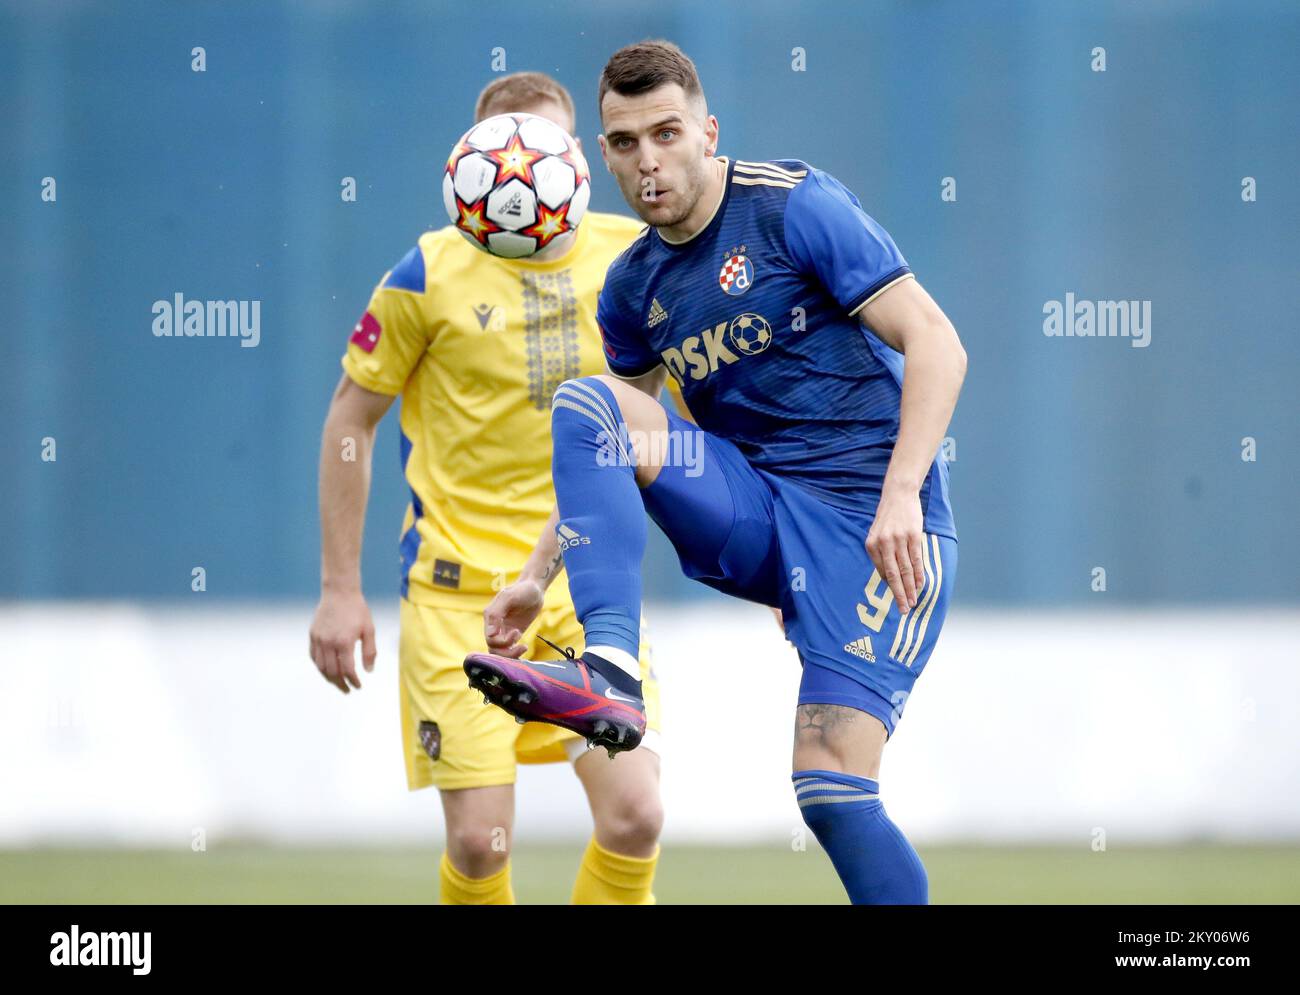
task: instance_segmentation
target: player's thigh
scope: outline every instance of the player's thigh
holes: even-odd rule
[[[878,778],[881,758],[888,735],[884,723],[869,711],[850,705],[814,703],[801,703],[796,708],[792,770],[830,770],[873,778]]]
[[[604,438],[601,448],[613,459],[624,460],[625,447],[630,447],[627,458],[633,459],[635,480],[639,487],[645,487],[655,479],[665,454],[659,443],[667,435],[666,410],[660,402],[618,378],[607,375],[593,375],[562,382],[554,396],[554,408],[576,410],[605,426],[599,436]],[[616,444],[609,437],[610,432],[617,432],[621,440]]]
[[[510,785],[516,780],[515,749],[520,728],[504,710],[482,704],[482,696],[470,688],[462,666],[465,654],[482,645],[482,612],[420,605],[402,599],[400,612],[399,697],[408,785],[412,790],[429,786],[450,790]]]
[[[623,421],[631,436],[637,455],[637,482],[642,486],[653,479],[664,455],[663,450],[653,445],[654,441],[662,437],[668,429],[667,418],[668,412],[661,402],[627,383],[611,375],[600,374],[592,377],[606,387],[614,397]]]
[[[828,508],[803,492],[794,495],[784,488],[778,499],[777,513],[784,572],[789,579],[782,600],[787,636],[798,649],[804,668],[798,703],[847,706],[876,717],[889,737],[899,722],[915,684],[931,656],[944,623],[956,575],[957,541],[928,533],[923,535],[924,580],[915,609],[902,614],[888,585],[872,563],[864,545],[871,519]]]
[[[685,575],[730,595],[774,606],[778,604],[780,560],[770,483],[751,466],[734,444],[703,430],[670,411],[665,411],[668,429],[667,449],[671,457],[665,460],[657,478],[641,491],[645,508],[675,548]]]

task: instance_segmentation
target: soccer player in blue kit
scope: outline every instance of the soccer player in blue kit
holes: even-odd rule
[[[614,752],[637,747],[645,724],[638,663],[642,562],[649,513],[676,548],[685,574],[725,593],[777,609],[804,668],[796,711],[793,782],[803,818],[823,845],[853,903],[927,904],[928,878],[918,855],[882,807],[878,782],[881,756],[941,630],[955,578],[957,547],[945,462],[937,456],[964,378],[967,359],[953,326],[917,281],[890,236],[835,178],[797,159],[751,162],[716,156],[718,133],[692,61],[673,44],[654,40],[625,47],[612,56],[600,77],[601,151],[628,202],[649,227],[610,265],[597,310],[611,374],[564,381],[552,398],[553,474],[558,508],[518,580],[498,593],[484,614],[488,653],[470,654],[464,664],[471,685],[521,720],[552,722]],[[546,585],[562,564],[584,632],[585,650],[552,661],[523,660],[520,637],[536,616]],[[729,745],[755,735],[750,717],[703,671],[698,686],[717,700],[715,737]],[[694,425],[657,401],[669,374],[679,382]]]

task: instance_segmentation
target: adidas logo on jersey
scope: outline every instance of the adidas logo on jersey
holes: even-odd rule
[[[657,299],[652,299],[652,303],[647,318],[647,324],[651,329],[668,318],[668,313],[658,301]]]
[[[876,661],[869,636],[864,635],[860,638],[849,643],[844,646],[845,651],[861,658],[870,663],[875,663]]]
[[[556,529],[560,547],[562,551],[581,545],[587,545],[591,543],[590,538],[581,535],[567,525],[561,524]]]

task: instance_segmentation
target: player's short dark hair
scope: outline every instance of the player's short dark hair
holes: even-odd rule
[[[576,115],[574,101],[566,88],[552,77],[540,72],[524,71],[498,77],[482,89],[475,103],[475,123],[495,114],[516,112],[546,101],[554,101],[566,110],[571,120],[576,124]]]
[[[663,85],[676,84],[680,85],[688,99],[704,102],[703,89],[694,63],[678,46],[666,40],[657,39],[644,41],[623,47],[612,55],[603,70],[599,81],[598,107],[602,106],[605,95],[612,90],[620,95],[631,96],[647,92]]]

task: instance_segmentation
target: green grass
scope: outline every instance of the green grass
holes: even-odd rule
[[[437,849],[298,849],[218,844],[201,853],[181,851],[51,849],[0,851],[0,903],[425,903],[435,899]],[[1096,854],[1087,848],[946,846],[920,848],[929,873],[933,903],[1171,903],[1300,903],[1300,847],[1187,845],[1143,848],[1115,848]],[[661,857],[655,891],[659,903],[842,903],[844,896],[826,857],[814,844],[806,853],[779,848],[668,846]],[[582,845],[521,847],[513,857],[516,898],[525,903],[567,903]]]

